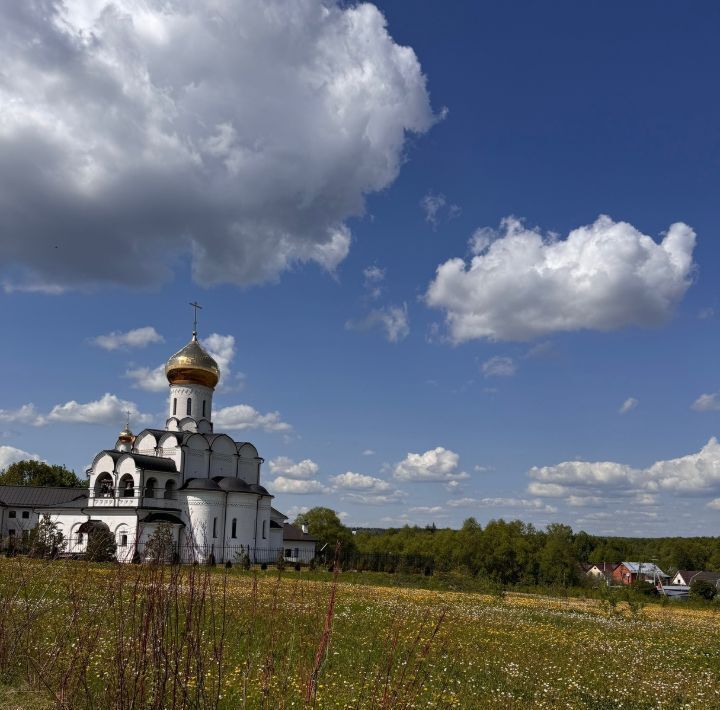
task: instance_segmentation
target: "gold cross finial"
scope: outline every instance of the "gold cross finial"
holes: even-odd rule
[[[191,302],[189,305],[194,308],[194,314],[193,335],[193,339],[197,340],[197,310],[203,308],[196,302]]]
[[[126,429],[129,430],[130,428],[130,418],[131,414],[130,410],[127,410],[126,413]]]

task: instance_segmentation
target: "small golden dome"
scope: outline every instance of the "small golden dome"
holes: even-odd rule
[[[120,433],[118,436],[118,441],[125,443],[133,443],[135,436],[127,425]]]
[[[168,361],[165,368],[166,376],[170,384],[198,384],[214,389],[219,380],[220,372],[217,362],[205,351],[199,343],[194,333],[192,340],[184,347],[172,356]]]

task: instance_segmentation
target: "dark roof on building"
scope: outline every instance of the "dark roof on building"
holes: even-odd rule
[[[692,581],[701,580],[716,583],[720,580],[720,573],[716,572],[692,570],[678,570],[678,573],[681,574],[685,582],[689,585]]]
[[[196,490],[217,491],[221,490],[217,482],[208,478],[188,478],[179,490]]]
[[[288,516],[273,507],[271,507],[271,514],[273,514],[277,516],[282,518],[287,519]]]
[[[173,524],[185,525],[179,517],[170,513],[164,512],[153,512],[140,521],[142,523],[158,523],[163,522]]]
[[[303,532],[302,529],[288,523],[285,523],[283,527],[283,541],[299,541],[316,542],[316,539],[310,535]]]
[[[3,485],[0,488],[0,505],[6,507],[38,507],[43,506],[48,507],[55,506],[82,498],[87,498],[88,488],[72,487],[51,487],[29,486]]]
[[[250,485],[241,479],[228,476],[217,476],[212,478],[222,490],[229,492],[241,492],[252,493]]]

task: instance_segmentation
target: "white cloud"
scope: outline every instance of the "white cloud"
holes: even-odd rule
[[[449,204],[444,194],[434,193],[430,191],[420,200],[420,206],[425,216],[425,220],[435,229],[438,225],[443,214],[448,219],[452,219],[458,216],[461,211],[459,206],[453,204]]]
[[[342,495],[342,500],[348,502],[364,505],[389,505],[399,503],[405,498],[406,494],[400,490],[396,490],[388,493],[378,493],[365,491],[359,492],[349,492]]]
[[[370,456],[375,455],[375,451],[371,449],[365,449],[362,453],[362,455],[366,456]]]
[[[410,513],[415,513],[427,515],[437,515],[443,513],[444,509],[442,506],[416,506],[409,509]]]
[[[710,509],[720,510],[720,498],[715,498],[707,503],[707,507],[712,508]]]
[[[279,456],[269,461],[269,469],[272,474],[280,474],[286,477],[302,479],[310,479],[318,473],[319,465],[310,459],[305,459],[296,463],[288,457],[284,456]]]
[[[164,342],[164,338],[151,326],[147,326],[124,332],[114,331],[108,334],[97,336],[91,339],[91,343],[106,350],[110,351],[119,349],[138,348],[144,347],[150,344]]]
[[[0,472],[13,463],[23,460],[40,460],[40,457],[36,454],[11,446],[4,445],[0,447]]]
[[[216,361],[219,367],[223,381],[227,380],[230,375],[230,366],[235,356],[235,338],[231,335],[223,335],[216,333],[212,333],[206,338],[201,338],[200,343]]]
[[[626,399],[618,410],[619,414],[624,414],[636,408],[639,402],[636,398],[631,397]]]
[[[110,282],[145,286],[167,279],[179,259],[191,257],[194,280],[204,284],[227,282],[245,284],[271,280],[297,263],[312,262],[333,270],[347,255],[352,237],[345,220],[363,212],[365,195],[384,189],[395,180],[405,156],[405,135],[426,132],[434,122],[424,76],[413,49],[393,42],[381,12],[371,3],[353,5],[323,0],[246,2],[216,0],[212,3],[69,0],[62,3],[0,3],[0,23],[8,38],[0,46],[2,123],[0,129],[0,193],[14,209],[0,212],[0,233],[15,236],[2,242],[0,254],[7,289],[63,289]]]
[[[458,454],[443,447],[437,447],[421,454],[417,453],[408,453],[405,459],[395,466],[393,475],[395,479],[403,481],[442,481],[461,480],[469,478],[467,473],[457,471],[459,460]]]
[[[140,367],[126,369],[125,376],[133,381],[133,387],[149,391],[166,391],[168,387],[168,381],[165,374],[165,365],[160,365],[154,368]]]
[[[336,489],[343,490],[378,491],[386,491],[391,489],[390,483],[379,478],[349,471],[348,472],[330,477],[330,481]]]
[[[363,285],[370,298],[375,299],[379,298],[382,294],[383,290],[381,284],[384,280],[386,275],[386,270],[375,265],[371,265],[363,270],[364,281]]]
[[[715,411],[720,410],[720,395],[717,393],[712,393],[710,394],[701,394],[690,407],[694,410],[703,412],[708,411]]]
[[[407,304],[405,303],[401,306],[387,306],[373,310],[364,318],[357,320],[348,320],[345,325],[347,329],[363,331],[378,326],[384,330],[387,340],[394,343],[402,341],[408,336],[410,331]]]
[[[484,362],[481,367],[483,373],[485,377],[504,376],[511,376],[515,374],[516,370],[516,366],[512,358],[506,357],[496,356]]]
[[[481,338],[493,340],[526,340],[556,332],[589,329],[604,331],[630,326],[653,326],[667,320],[691,283],[693,272],[692,254],[695,244],[695,232],[682,222],[673,224],[659,244],[626,222],[613,222],[608,216],[601,216],[593,224],[575,229],[563,240],[543,235],[514,218],[504,220],[499,234],[482,245],[474,238],[476,252],[469,264],[459,258],[450,259],[439,266],[426,294],[426,301],[429,306],[445,310],[451,338],[455,343]]]
[[[106,393],[100,399],[85,403],[78,403],[75,399],[62,404],[55,405],[47,414],[39,413],[33,404],[24,405],[17,410],[0,410],[0,421],[6,421],[27,424],[34,426],[44,426],[50,423],[107,424],[121,425],[125,421],[128,411],[132,422],[139,424],[149,423],[152,419],[150,415],[142,414],[135,403],[120,399],[115,394]]]
[[[282,421],[279,412],[269,412],[265,414],[261,414],[252,406],[245,404],[222,407],[213,414],[213,423],[218,430],[239,431],[251,429],[257,429],[270,432],[287,432],[293,428],[287,423]]]
[[[556,508],[547,504],[543,501],[539,499],[531,499],[496,497],[485,497],[481,498],[467,497],[446,501],[448,506],[456,508],[497,508],[520,509],[528,509],[551,513],[557,512]]]
[[[317,494],[330,492],[325,485],[316,480],[303,480],[287,478],[283,476],[279,476],[268,483],[268,487],[271,491],[276,493],[306,495],[307,494]]]
[[[553,466],[530,468],[529,476],[535,480],[529,484],[528,490],[535,495],[558,496],[569,493],[573,495],[593,495],[595,491],[635,492],[638,505],[654,505],[656,499],[642,495],[666,491],[680,494],[699,495],[720,490],[720,445],[714,436],[699,452],[668,460],[661,460],[644,469],[635,468],[622,463],[570,461]]]

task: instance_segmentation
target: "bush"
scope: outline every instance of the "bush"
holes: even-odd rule
[[[157,564],[166,564],[172,561],[175,548],[173,537],[173,532],[171,526],[166,523],[159,523],[146,543],[144,549],[144,554],[146,561]]]
[[[277,559],[276,560],[276,568],[279,572],[284,570],[286,566],[286,562],[282,550],[278,555]]]
[[[717,588],[710,581],[699,579],[692,581],[690,588],[690,597],[697,599],[703,599],[711,602],[714,599],[718,592]]]
[[[85,557],[88,561],[95,562],[116,561],[116,543],[114,537],[107,528],[100,528],[89,533],[87,547]]]

